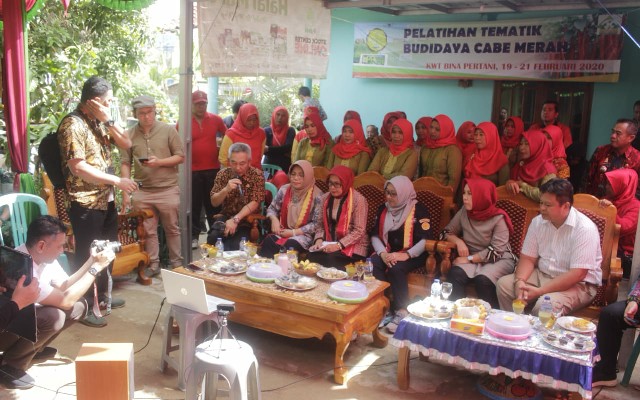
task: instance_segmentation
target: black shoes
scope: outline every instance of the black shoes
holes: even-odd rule
[[[50,359],[54,358],[57,354],[57,349],[53,347],[46,346],[40,350],[33,358],[33,360],[37,361],[41,361]]]

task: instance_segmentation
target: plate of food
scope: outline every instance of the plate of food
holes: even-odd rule
[[[585,319],[576,317],[568,316],[559,317],[556,323],[564,329],[580,333],[591,333],[596,331],[596,325],[592,322]]]
[[[553,347],[570,352],[579,353],[591,352],[595,347],[595,342],[587,337],[580,335],[573,335],[569,333],[563,333],[559,331],[549,331],[543,335],[544,342]]]
[[[348,277],[348,274],[344,271],[339,270],[335,268],[323,268],[317,271],[317,276],[327,281],[337,281],[345,279]]]
[[[308,260],[304,260],[293,264],[294,270],[299,274],[309,276],[315,276],[322,267],[320,264],[312,262]]]
[[[278,286],[285,289],[289,290],[298,291],[303,291],[310,290],[316,287],[318,283],[314,278],[301,276],[291,277],[293,276],[282,276],[275,279],[274,283]]]
[[[477,315],[477,319],[483,320],[487,318],[488,312],[492,309],[489,303],[483,300],[475,298],[463,298],[455,301],[454,303],[452,313],[453,311],[454,316],[459,316],[463,318],[471,318],[467,316],[470,314]]]
[[[247,265],[246,260],[231,259],[225,260],[218,259],[210,265],[207,265],[207,268],[211,271],[218,274],[225,275],[238,275],[246,272],[248,266]]]
[[[431,320],[442,320],[451,318],[452,316],[453,303],[449,301],[444,301],[427,298],[425,299],[411,304],[407,307],[407,311],[411,314],[420,318]]]

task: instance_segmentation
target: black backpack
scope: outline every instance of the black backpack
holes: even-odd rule
[[[57,135],[58,130],[57,130],[46,135],[41,141],[38,147],[38,154],[42,165],[53,185],[55,189],[65,188],[65,180],[63,172],[61,153]],[[73,114],[69,114],[69,116],[74,116]],[[81,117],[75,116],[77,118]]]

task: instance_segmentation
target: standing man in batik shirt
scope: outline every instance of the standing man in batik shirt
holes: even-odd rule
[[[112,85],[103,78],[95,76],[88,79],[83,86],[80,103],[75,110],[63,118],[57,133],[60,147],[67,192],[70,203],[69,214],[76,244],[72,273],[77,272],[89,256],[91,243],[95,239],[117,241],[117,211],[115,205],[115,185],[125,193],[134,192],[138,187],[131,179],[118,177],[114,172],[111,155],[112,144],[117,145],[122,151],[131,147],[131,141],[119,126],[111,119],[110,104],[113,98]],[[107,322],[94,305],[94,291],[90,289],[85,295],[90,310],[81,322],[88,326],[97,327],[105,326]],[[101,273],[96,280],[97,296],[100,308],[106,308],[108,284],[110,277],[108,273]],[[126,302],[122,299],[112,297],[111,308],[123,307]],[[108,271],[113,270],[110,264]]]

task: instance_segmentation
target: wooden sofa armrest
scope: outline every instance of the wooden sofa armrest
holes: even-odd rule
[[[249,236],[249,240],[254,243],[257,243],[259,239],[259,230],[258,225],[259,221],[266,220],[265,216],[259,213],[255,213],[247,216],[242,220],[245,221],[249,224],[251,228]]]
[[[442,259],[440,265],[441,280],[446,280],[446,276],[451,266],[451,259],[453,250],[456,248],[455,244],[445,241],[427,240],[425,244],[425,249],[428,253],[426,264],[427,275],[434,278],[436,271],[436,267],[437,261],[435,257],[436,253],[440,254]]]
[[[115,276],[128,274],[132,270],[137,268],[137,281],[143,285],[149,285],[153,282],[151,278],[145,276],[144,271],[149,263],[149,257],[145,250],[146,232],[143,224],[144,220],[154,216],[152,209],[141,209],[118,215],[118,240],[122,245],[122,251],[116,254],[113,267],[113,275]]]
[[[612,258],[610,264],[610,270],[607,285],[605,291],[605,299],[608,305],[617,301],[618,301],[619,284],[622,278],[623,271],[621,265],[621,259],[617,256]]]

